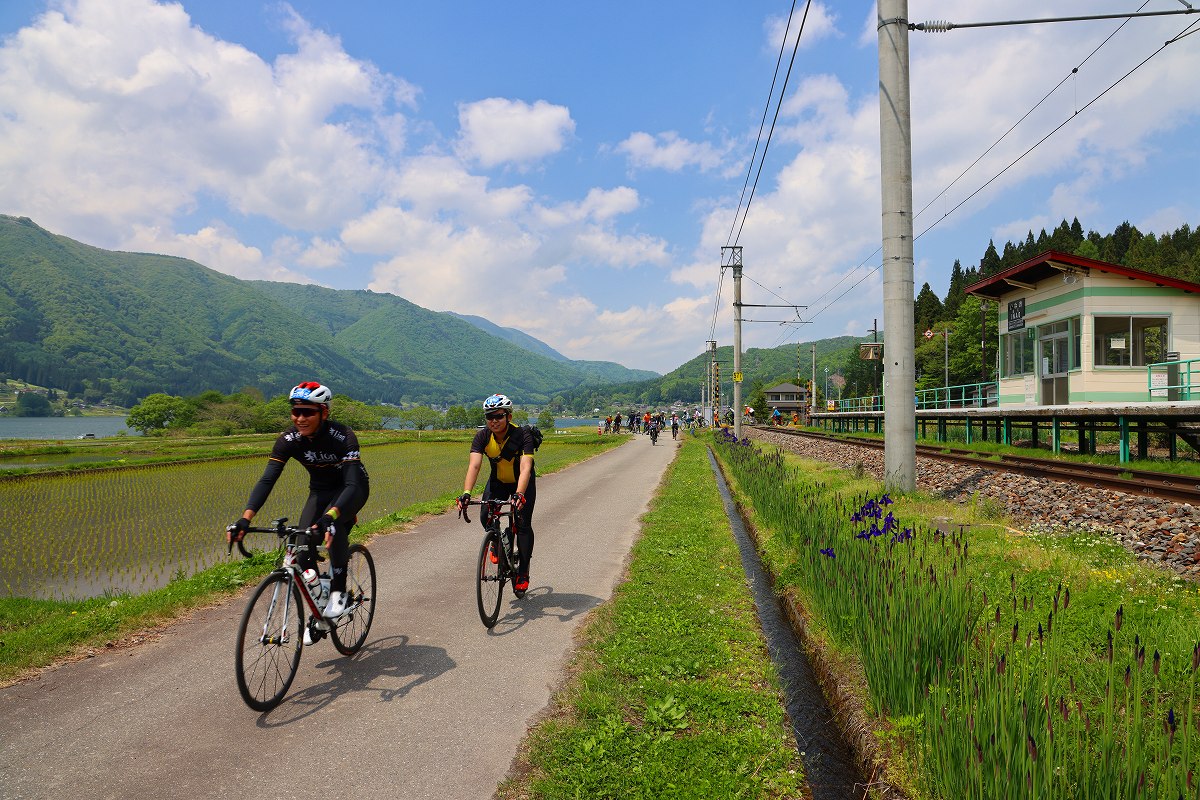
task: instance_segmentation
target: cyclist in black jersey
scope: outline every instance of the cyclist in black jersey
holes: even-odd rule
[[[229,534],[230,541],[240,540],[255,515],[266,501],[289,459],[295,459],[305,467],[310,475],[308,499],[300,515],[299,527],[310,527],[315,532],[324,533],[332,564],[329,600],[323,612],[326,618],[333,619],[344,613],[346,606],[346,567],[348,559],[349,533],[369,495],[369,477],[361,461],[357,437],[352,429],[329,419],[331,390],[316,382],[304,382],[293,388],[289,396],[293,424],[277,438],[262,476],[253,488],[242,516],[234,524]],[[305,569],[317,568],[316,556],[310,552],[303,555],[301,567]]]
[[[464,508],[477,481],[485,455],[491,464],[491,472],[482,495],[484,499],[513,499],[516,512],[518,572],[513,584],[514,595],[521,598],[529,588],[529,567],[534,544],[534,534],[531,522],[536,499],[536,474],[534,462],[535,441],[523,428],[511,424],[513,405],[508,397],[496,393],[483,402],[486,427],[478,432],[472,441],[463,492],[457,501],[459,508]],[[479,520],[486,527],[490,521],[482,513]]]

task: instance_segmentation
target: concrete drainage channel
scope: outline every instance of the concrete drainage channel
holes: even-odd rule
[[[780,675],[785,703],[814,800],[849,800],[865,797],[865,783],[852,753],[835,721],[833,712],[826,701],[808,660],[774,592],[772,582],[766,573],[714,457],[710,451],[710,462],[740,552],[743,568],[752,593],[769,652]]]

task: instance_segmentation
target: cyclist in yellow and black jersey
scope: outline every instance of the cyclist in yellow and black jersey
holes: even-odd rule
[[[483,402],[486,427],[478,432],[472,441],[463,492],[458,501],[459,508],[464,507],[477,480],[485,457],[491,465],[491,472],[483,493],[483,499],[512,499],[516,512],[518,559],[518,573],[513,584],[514,593],[520,598],[528,589],[530,561],[534,544],[534,534],[531,523],[536,497],[534,454],[536,447],[533,437],[522,428],[511,424],[513,405],[508,397],[496,393]],[[489,521],[482,513],[479,520],[486,526]]]

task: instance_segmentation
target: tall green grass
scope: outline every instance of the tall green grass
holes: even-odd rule
[[[800,760],[782,708],[777,677],[758,626],[753,603],[703,444],[688,436],[644,519],[641,537],[634,547],[628,577],[610,601],[595,611],[581,634],[584,643],[572,666],[572,679],[556,698],[556,711],[531,731],[513,780],[501,787],[500,798],[675,799],[804,797]]]
[[[861,493],[862,482],[826,471],[817,481],[795,460],[718,434],[716,449],[753,507],[756,522],[771,534],[785,581],[801,594],[819,624],[862,665],[878,725],[905,738],[919,776],[914,789],[925,796],[947,798],[1117,798],[1198,796],[1193,775],[1198,764],[1195,699],[1200,633],[1195,587],[1179,593],[1176,579],[1133,564],[1119,548],[1063,545],[1060,537],[1014,539],[989,528],[904,524],[897,508],[919,509],[919,499]],[[1118,574],[1119,591],[1108,580]]]

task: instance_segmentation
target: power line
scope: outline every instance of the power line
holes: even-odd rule
[[[1194,28],[1199,22],[1193,21],[1171,39],[1167,41],[1136,66],[1075,112],[973,192],[914,237],[915,242],[960,208],[1093,104],[1157,55],[1170,44],[1197,32]],[[1131,15],[1111,15],[1115,17],[1124,17],[1124,21],[1081,61],[1077,66],[978,157],[915,215],[914,219],[926,210],[974,167],[1023,121],[1040,106],[1105,45],[1129,22]],[[846,290],[811,315],[809,321],[839,301],[855,288],[882,268],[880,263]],[[883,248],[878,248],[815,301],[815,305],[855,274],[864,263]],[[1148,4],[1148,0],[1139,7],[1139,11]]]
[[[749,209],[755,194],[758,181],[761,175],[765,160],[781,108],[782,102],[790,77],[812,0],[807,0],[800,27],[797,34],[785,79],[776,103],[776,108],[759,163],[758,169],[742,216],[737,235],[733,241],[734,246],[738,242],[747,217]]]
[[[914,237],[915,242],[972,199],[1051,137],[1122,82],[1160,53],[1168,46],[1190,34],[1189,29],[1195,27],[1199,21],[1193,21],[1172,38],[1165,42],[1153,52],[1054,128],[969,195]]]
[[[1079,63],[1008,129],[998,138],[955,178],[914,215],[914,221],[948,191],[996,147],[1073,76],[1078,74],[1079,70],[1104,46],[1129,23],[1131,18],[1127,18],[1118,26]],[[1150,0],[1146,0],[1138,9],[1139,12],[1149,4]]]
[[[779,53],[767,99],[764,105],[764,109],[753,153],[747,171],[739,201],[727,240],[727,246],[733,235],[733,231],[737,224],[737,217],[741,210],[743,202],[757,155],[759,145],[762,141],[762,135],[774,90],[783,54],[785,49],[791,22],[794,16],[796,0],[793,0],[781,44]]]

